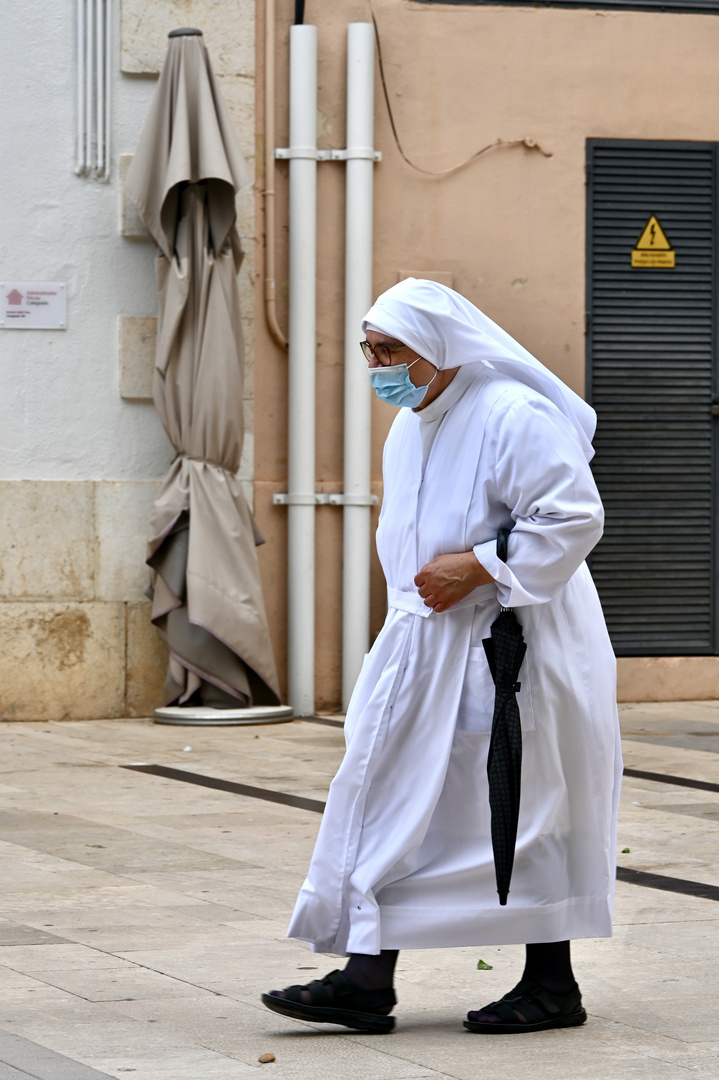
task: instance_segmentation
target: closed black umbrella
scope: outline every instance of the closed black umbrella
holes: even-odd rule
[[[518,676],[527,648],[520,624],[511,608],[503,608],[491,627],[491,637],[482,641],[495,685],[495,698],[492,727],[487,764],[491,818],[491,832],[497,889],[502,907],[506,905],[513,865],[519,816],[521,785],[522,739],[520,716],[516,695],[520,688]],[[503,562],[507,562],[507,540],[510,530],[502,529],[499,533],[497,543],[497,555]]]

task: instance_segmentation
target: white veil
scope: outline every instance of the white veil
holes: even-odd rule
[[[592,408],[508,334],[470,302],[452,289],[431,280],[408,278],[389,289],[377,299],[362,322],[362,330],[373,329],[393,337],[410,346],[440,369],[470,364],[481,364],[500,375],[511,378],[530,387],[551,401],[570,420],[576,431],[587,460],[591,460],[594,452],[591,443],[596,425],[596,414]]]

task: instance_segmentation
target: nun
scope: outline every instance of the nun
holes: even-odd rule
[[[376,544],[387,583],[387,619],[362,667],[345,720],[346,753],[330,790],[310,868],[297,900],[287,936],[308,941],[313,951],[349,956],[347,966],[313,982],[262,995],[265,1006],[290,1017],[385,1033],[394,1027],[394,968],[399,950],[524,943],[527,961],[521,981],[501,999],[469,1012],[464,1027],[481,1034],[518,1033],[579,1025],[587,1019],[569,955],[571,939],[612,935],[617,810],[622,768],[616,702],[616,665],[596,591],[585,561],[602,534],[603,508],[589,467],[596,417],[591,407],[461,294],[430,280],[406,279],[380,296],[362,323],[370,381],[379,397],[399,408],[383,450],[384,495]],[[523,741],[521,800],[513,875],[507,905],[500,907],[496,890],[486,768],[495,690],[482,644],[502,606],[514,608],[527,643],[518,692]],[[500,528],[510,528],[506,564],[497,556],[496,539]]]

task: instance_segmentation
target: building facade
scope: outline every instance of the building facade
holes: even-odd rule
[[[376,295],[407,274],[435,277],[464,293],[598,409],[596,474],[608,508],[607,534],[592,563],[619,656],[620,696],[624,701],[719,697],[716,471],[716,148],[719,143],[719,5],[710,0],[682,3],[428,3],[409,0],[307,1],[303,20],[319,27],[318,146],[335,150],[345,145],[346,25],[376,18],[385,79],[375,79],[375,130],[373,291]],[[287,353],[270,335],[265,315],[265,0],[116,0],[107,6],[113,20],[109,181],[76,175],[77,4],[30,1],[8,15],[4,141],[2,282],[66,282],[69,308],[65,330],[0,330],[2,376],[0,715],[10,720],[146,715],[160,702],[165,658],[145,601],[144,540],[149,509],[172,453],[149,400],[156,304],[152,248],[122,194],[122,178],[139,135],[171,28],[200,26],[256,183],[238,196],[240,230],[246,255],[241,281],[247,348],[245,412],[248,434],[241,474],[267,542],[258,552],[279,672],[287,663],[287,510],[272,497],[287,490]],[[316,491],[340,494],[343,485],[344,279],[344,165],[324,160],[318,167]],[[341,698],[342,512],[324,503],[316,508],[316,709],[335,710]],[[288,47],[294,4],[275,4],[275,145],[288,146]],[[275,169],[277,310],[280,327],[287,329],[287,162]],[[372,401],[372,491],[381,496],[381,447],[395,411]],[[371,633],[377,634],[385,613],[381,569],[372,554]]]

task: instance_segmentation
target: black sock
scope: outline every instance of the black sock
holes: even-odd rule
[[[526,944],[526,964],[522,978],[530,978],[553,992],[564,993],[572,989],[575,983],[570,954],[570,941]]]
[[[382,950],[379,955],[359,954],[350,954],[344,973],[350,982],[362,989],[371,990],[387,988],[393,986],[393,976],[399,950]]]

